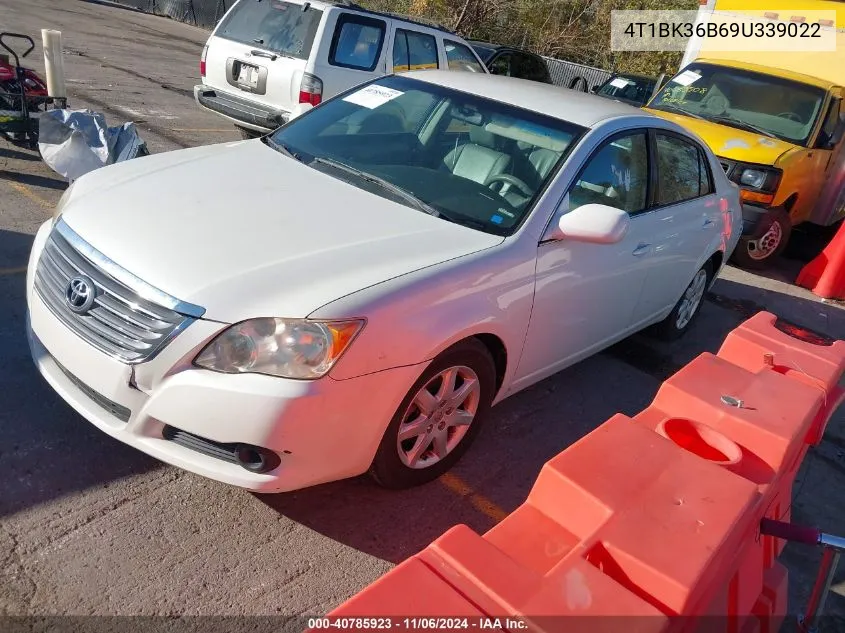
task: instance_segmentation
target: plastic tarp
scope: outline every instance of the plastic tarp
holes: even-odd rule
[[[104,166],[149,154],[145,144],[138,135],[135,124],[130,122],[116,127],[108,127],[104,115],[87,110],[76,110],[58,109],[41,113],[39,117],[39,149],[43,160],[52,169],[72,182],[86,173]]]

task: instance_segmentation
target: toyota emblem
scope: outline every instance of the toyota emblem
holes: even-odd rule
[[[81,275],[72,278],[68,284],[65,295],[66,302],[71,310],[78,314],[83,314],[89,310],[95,301],[96,291],[93,280],[86,276]]]

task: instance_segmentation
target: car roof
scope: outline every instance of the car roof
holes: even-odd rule
[[[503,49],[515,51],[536,57],[542,57],[526,49],[513,46],[493,43],[480,40],[467,40],[471,45],[496,51],[503,50]]]
[[[642,116],[646,113],[639,108],[590,94],[536,81],[488,74],[449,70],[420,70],[401,73],[402,76],[491,99],[573,123],[585,127],[591,127],[603,120],[619,116]],[[647,114],[650,118],[656,115]]]

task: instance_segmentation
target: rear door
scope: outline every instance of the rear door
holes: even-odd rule
[[[643,238],[644,257],[647,261],[648,275],[632,320],[636,327],[651,320],[664,311],[673,307],[692,280],[703,258],[711,255],[713,246],[718,243],[722,227],[722,216],[712,174],[702,146],[687,137],[665,129],[653,129],[652,134],[652,155],[656,155],[654,175],[654,199],[652,205],[643,215],[649,222],[650,232]]]
[[[334,10],[325,22],[325,33],[321,40],[313,72],[323,83],[323,100],[329,99],[346,90],[386,74],[391,43],[389,37],[392,21],[385,18],[344,10],[340,11]]]
[[[208,43],[204,83],[220,90],[241,95],[266,105],[290,111],[298,102],[300,83],[324,13],[307,3],[294,0],[239,0],[223,18]]]
[[[418,70],[438,69],[438,46],[436,37],[429,33],[410,28],[395,28],[392,52],[392,72],[397,73]]]

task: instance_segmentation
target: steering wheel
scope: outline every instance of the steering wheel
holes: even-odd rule
[[[800,123],[803,122],[799,115],[793,112],[782,112],[776,115],[779,117],[784,118]]]
[[[534,193],[526,183],[518,178],[509,174],[503,174],[495,174],[491,176],[486,180],[485,185],[495,190],[492,185],[499,182],[504,183],[502,187],[498,192],[500,196],[509,191],[511,186],[513,186],[520,190],[525,196],[529,198],[533,197]]]

